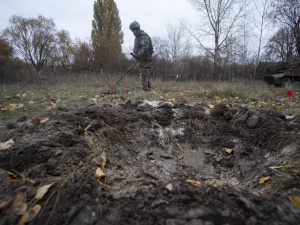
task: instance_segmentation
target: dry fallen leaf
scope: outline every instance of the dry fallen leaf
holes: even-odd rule
[[[50,118],[46,118],[42,120],[41,119],[40,123],[44,123],[48,121],[49,119]]]
[[[214,105],[210,104],[208,105],[210,109],[213,109],[214,107]]]
[[[288,115],[284,118],[288,119],[292,119],[295,118],[295,115]]]
[[[186,182],[198,185],[201,185],[201,182],[199,181],[188,179],[187,178]]]
[[[232,109],[231,111],[232,115],[237,115],[238,114],[238,110],[236,109]]]
[[[105,153],[102,153],[100,157],[100,166],[102,170],[103,170],[106,164],[106,157]]]
[[[181,160],[185,157],[182,155],[178,155],[177,159],[180,160]]]
[[[227,148],[225,148],[225,151],[230,154],[233,152],[233,149]]]
[[[38,188],[35,196],[35,199],[40,199],[38,200],[42,199],[47,192],[49,188],[54,184],[52,182],[51,184],[45,185],[43,186]]]
[[[270,180],[270,176],[268,176],[266,177],[260,178],[259,183],[262,184],[269,180]]]
[[[292,165],[284,165],[282,166],[278,166],[268,167],[271,169],[287,169],[295,167]]]
[[[21,218],[18,223],[18,225],[24,225],[24,224],[29,222],[31,221],[37,216],[41,209],[41,205],[37,204],[35,205],[26,212]]]
[[[17,178],[19,179],[15,178],[11,178],[13,179],[9,179],[8,182],[11,183],[30,183],[34,184],[36,182],[28,178]]]
[[[277,111],[281,111],[283,107],[281,106],[274,106],[274,109]]]
[[[0,208],[3,208],[9,214],[23,215],[26,212],[27,208],[27,202],[26,204],[27,196],[27,189],[26,187],[22,187],[18,189],[17,189],[10,198],[6,201],[0,204],[1,206]]]
[[[290,200],[296,207],[300,208],[300,198],[297,196],[290,196]]]
[[[38,119],[33,119],[35,120],[32,120],[30,124],[33,125],[37,126],[42,122]]]
[[[9,104],[9,107],[12,108],[16,109],[21,108],[25,107],[24,106],[24,104]]]
[[[90,101],[94,103],[95,104],[96,104],[98,100],[96,99],[98,98],[91,98]]]
[[[79,127],[77,128],[75,128],[76,133],[79,134],[83,134],[85,131],[85,129],[79,125]]]
[[[14,145],[14,143],[13,139],[9,139],[8,141],[4,142],[0,142],[0,150],[4,150],[8,149]]]
[[[213,97],[212,96],[212,93],[208,93],[205,95],[209,98]]]
[[[96,170],[94,175],[95,179],[100,180],[107,175],[105,175],[105,174],[99,166]]]
[[[79,99],[82,100],[86,100],[89,99],[85,96],[79,96]]]

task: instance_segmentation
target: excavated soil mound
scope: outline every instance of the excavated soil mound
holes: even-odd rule
[[[300,194],[299,171],[300,151],[299,146],[300,116],[289,119],[277,111],[267,110],[250,111],[246,108],[232,109],[220,104],[211,109],[206,104],[191,106],[181,103],[173,104],[166,102],[150,102],[142,100],[113,106],[109,105],[100,106],[92,105],[78,109],[58,108],[52,114],[21,118],[1,123],[0,142],[5,143],[9,140],[14,141],[9,147],[0,149],[0,224],[69,224],[76,225],[93,224],[97,225],[120,224],[197,225],[240,224],[271,224],[275,225],[298,224],[300,220],[300,210],[295,202]],[[31,213],[27,219],[22,216],[26,211]]]

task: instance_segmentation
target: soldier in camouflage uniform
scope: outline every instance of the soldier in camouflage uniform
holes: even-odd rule
[[[152,60],[153,47],[152,44],[151,39],[147,33],[146,33],[142,30],[140,30],[140,24],[136,21],[135,21],[131,23],[129,27],[135,36],[134,51],[133,51],[136,56],[138,60],[138,66],[139,68],[142,81],[142,86],[143,90],[147,91],[151,88],[150,77],[152,74],[153,67]]]

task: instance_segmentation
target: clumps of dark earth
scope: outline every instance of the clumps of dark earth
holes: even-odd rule
[[[262,109],[254,111],[242,107],[233,109],[221,104],[212,107],[202,104],[192,106],[185,103],[151,102],[143,100],[115,105],[91,105],[77,109],[59,107],[50,115],[17,118],[9,121],[1,122],[0,142],[4,143],[11,139],[14,144],[9,148],[0,150],[0,224],[32,224],[55,225],[60,224],[85,225],[128,225],[186,225],[240,225],[269,224],[276,225],[299,224],[300,218],[300,210],[297,206],[300,194],[299,170],[300,160],[300,116],[289,118],[277,111]]]

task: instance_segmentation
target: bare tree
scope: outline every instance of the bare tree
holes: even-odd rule
[[[272,11],[271,15],[273,19],[274,23],[279,24],[283,27],[284,27],[291,31],[292,35],[294,36],[295,44],[297,50],[298,60],[300,60],[300,0],[278,0],[272,4]]]
[[[255,11],[253,20],[254,30],[254,36],[258,39],[258,43],[255,55],[255,64],[254,77],[258,76],[257,75],[257,71],[261,56],[261,52],[262,48],[264,33],[269,26],[271,22],[268,16],[270,8],[271,2],[271,0],[262,0],[264,1],[259,0],[255,0],[254,2],[255,6]]]
[[[166,79],[167,76],[170,72],[171,64],[171,60],[169,54],[168,48],[168,44],[166,40],[161,37],[155,36],[152,38],[152,42],[154,50],[153,58],[155,67],[154,71],[155,71],[154,75],[156,74],[160,76],[162,79]]]
[[[189,29],[188,31],[196,40],[202,49],[210,53],[213,59],[213,73],[215,76],[218,72],[217,70],[220,64],[220,51],[224,46],[227,40],[235,40],[234,35],[238,30],[238,21],[242,18],[244,10],[248,3],[248,1],[234,0],[188,0],[195,8],[199,13],[201,17],[201,25],[198,26],[198,32],[196,33]],[[209,41],[213,39],[213,43]]]
[[[239,21],[239,30],[235,36],[235,37],[231,38],[227,41],[226,42],[230,45],[234,46],[234,52],[228,54],[233,54],[235,58],[240,60],[235,62],[237,63],[235,64],[240,64],[242,68],[239,68],[239,75],[245,78],[246,74],[248,74],[248,72],[246,69],[249,62],[249,52],[250,32],[251,34],[249,15],[254,12],[252,7],[248,7],[247,0],[241,0],[244,2],[241,4],[245,5],[244,12],[243,12],[240,20]]]
[[[174,25],[170,23],[169,22],[166,26],[166,32],[164,36],[167,44],[167,49],[169,53],[169,56],[173,65],[173,73],[182,73],[182,70],[184,66],[184,60],[182,59],[189,57],[191,54],[191,50],[192,50],[190,41],[188,37],[187,37],[185,33],[185,29],[180,25]]]
[[[170,23],[169,22],[166,26],[166,31],[165,38],[167,42],[169,52],[172,62],[177,63],[180,59],[180,58],[189,53],[190,49],[191,49],[190,46],[189,41],[185,36],[185,30],[179,25],[177,26]]]
[[[244,62],[245,58],[245,50],[242,43],[238,42],[241,40],[237,39],[233,40],[228,39],[225,43],[224,48],[223,47],[221,51],[222,53],[222,61],[221,59],[223,71],[226,69],[227,70],[228,78],[230,81],[232,79],[234,74],[239,74],[239,70],[235,68],[237,64],[239,64],[240,61]],[[244,63],[242,67],[243,69],[244,67]],[[244,73],[244,71],[241,72]]]
[[[154,50],[153,57],[162,58],[167,60],[171,59],[169,57],[168,48],[168,44],[166,40],[161,37],[157,36],[155,36],[152,38],[152,42]]]
[[[20,16],[14,15],[9,20],[11,24],[9,27],[4,30],[4,35],[8,38],[11,43],[20,53],[26,61],[30,62],[38,73],[40,72],[50,57],[56,46],[56,33],[55,24],[52,19],[48,19],[40,15],[36,18],[29,18],[27,19]]]
[[[266,54],[268,58],[273,60],[274,61],[280,61],[286,63],[290,63],[293,61],[293,57],[295,50],[295,46],[294,48],[295,42],[294,37],[291,32],[287,29],[282,28],[273,36],[272,36],[267,45],[266,50]]]

